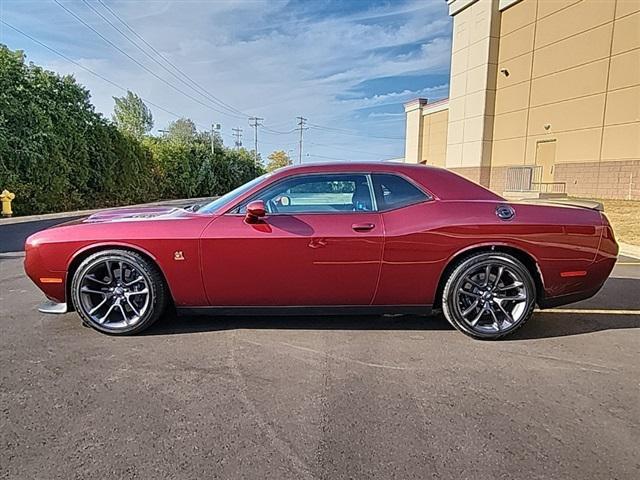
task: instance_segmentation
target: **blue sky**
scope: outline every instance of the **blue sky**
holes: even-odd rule
[[[232,145],[231,128],[242,127],[244,145],[253,146],[253,133],[245,115],[263,116],[265,127],[259,131],[259,150],[264,156],[276,149],[290,150],[297,157],[296,115],[307,117],[311,128],[305,131],[304,161],[389,159],[404,155],[404,123],[403,102],[419,96],[435,100],[448,96],[451,38],[451,23],[445,0],[372,0],[166,1],[58,0],[65,7],[146,68],[141,67],[51,0],[0,0],[0,18],[78,63],[172,113],[191,118],[204,130],[213,122],[221,124],[225,144]],[[118,87],[91,74],[0,23],[0,42],[26,53],[28,60],[60,73],[70,73],[90,90],[96,109],[109,117],[113,109],[113,97],[124,94]],[[176,117],[151,104],[156,130],[165,128]],[[182,77],[129,31],[117,17],[122,20],[189,78]],[[165,65],[164,70],[122,36],[105,18],[146,49],[149,55]]]

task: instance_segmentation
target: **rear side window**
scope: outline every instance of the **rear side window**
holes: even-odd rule
[[[377,202],[378,210],[383,211],[389,210],[429,200],[430,197],[406,179],[396,175],[390,174],[373,174],[372,178]]]

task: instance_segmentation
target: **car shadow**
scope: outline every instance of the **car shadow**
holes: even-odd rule
[[[508,341],[530,339],[559,337],[592,333],[609,330],[640,328],[640,314],[634,312],[640,311],[640,279],[616,277],[609,278],[599,293],[589,299],[553,309],[536,312],[531,320],[513,335],[504,339]]]
[[[309,316],[178,316],[171,310],[141,335],[160,335],[187,334],[238,329],[349,330],[428,331],[454,330],[441,313],[431,316],[405,315]],[[640,292],[640,279],[624,278],[610,278],[599,293],[591,299],[556,309],[539,311],[519,330],[512,335],[504,338],[505,342],[571,336],[610,330],[640,328],[640,315],[633,313],[640,308],[640,300],[636,292]]]
[[[270,316],[242,317],[198,317],[180,316],[169,313],[140,335],[162,335],[185,334],[244,329],[251,330],[358,330],[378,331],[382,330],[395,331],[433,331],[454,330],[443,315],[427,316],[402,315],[396,316]],[[636,315],[573,313],[542,312],[536,312],[526,325],[512,335],[505,337],[503,341],[516,341],[571,336],[609,330],[640,328],[640,317]]]
[[[177,316],[175,312],[169,312],[140,335],[161,335],[195,333],[239,329],[308,330],[454,330],[442,315],[434,316],[400,315],[374,315],[324,316],[320,315],[308,316]]]
[[[640,316],[636,315],[607,314],[577,313],[558,313],[550,311],[535,312],[532,319],[513,335],[505,337],[503,341],[512,341],[551,338],[570,336],[593,333],[610,330],[640,328]]]

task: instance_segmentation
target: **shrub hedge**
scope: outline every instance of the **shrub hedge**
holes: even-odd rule
[[[96,112],[90,101],[90,93],[71,76],[61,76],[25,61],[24,53],[0,45],[0,190],[7,188],[17,194],[12,206],[15,213],[21,215],[147,202],[163,198],[180,198],[219,195],[261,174],[261,167],[255,166],[251,155],[248,151],[218,148],[214,155],[202,135],[187,143],[178,143],[161,138],[147,137],[139,141],[119,131],[112,122]]]

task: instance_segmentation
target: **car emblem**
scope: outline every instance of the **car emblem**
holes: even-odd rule
[[[511,220],[515,215],[515,211],[511,206],[505,205],[501,205],[496,208],[496,215],[502,220]]]
[[[186,260],[182,251],[175,251],[174,254],[174,260],[179,261],[181,261]]]

